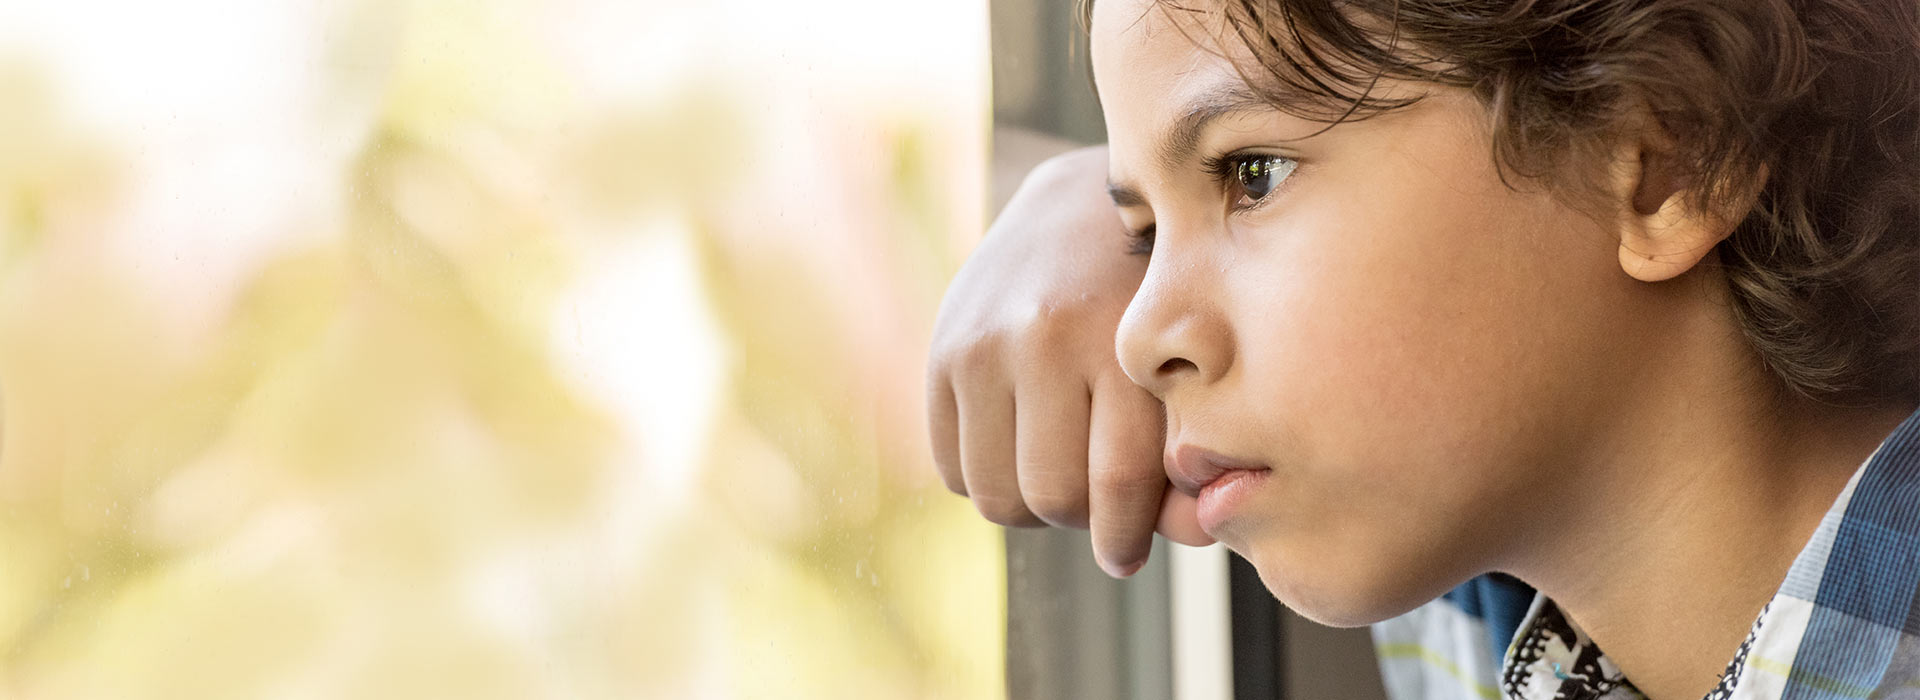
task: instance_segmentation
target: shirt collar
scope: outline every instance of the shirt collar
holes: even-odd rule
[[[1537,596],[1524,623],[1508,650],[1501,681],[1504,695],[1511,700],[1610,700],[1643,697],[1618,668],[1581,629],[1546,596]]]
[[[1890,577],[1887,571],[1915,569],[1905,564],[1920,562],[1920,410],[1916,410],[1862,464],[1825,516],[1820,527],[1798,556],[1787,580],[1759,616],[1707,700],[1730,697],[1746,669],[1750,650],[1822,645],[1838,636],[1826,632],[1839,623],[1823,622],[1819,615],[1793,615],[1794,624],[1767,626],[1769,613],[1778,607],[1838,610],[1848,625],[1890,630],[1895,634],[1879,636],[1890,644],[1899,643],[1902,629],[1915,625],[1909,613],[1920,619],[1920,607],[1850,604],[1855,598],[1912,602],[1920,585],[1920,571],[1907,572],[1906,578]],[[1586,634],[1546,596],[1538,594],[1508,648],[1501,675],[1501,688],[1507,700],[1616,700],[1644,697]],[[1829,662],[1850,667],[1847,658],[1888,655],[1894,651],[1857,648],[1860,635],[1846,635],[1852,642],[1846,653],[1793,654],[1808,662],[1791,664],[1801,672],[1782,674],[1834,680],[1845,674],[1811,665]],[[1853,687],[1874,688],[1887,678],[1845,678]],[[1858,533],[1902,533],[1905,537],[1864,537]]]

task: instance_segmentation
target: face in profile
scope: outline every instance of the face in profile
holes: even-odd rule
[[[1151,0],[1098,0],[1091,22],[1093,66],[1110,139],[1110,186],[1124,221],[1150,256],[1149,270],[1120,327],[1116,349],[1127,374],[1165,402],[1168,458],[1175,471],[1234,465],[1266,468],[1201,498],[1202,527],[1255,564],[1269,589],[1287,605],[1325,624],[1359,625],[1401,613],[1486,570],[1507,570],[1530,555],[1530,537],[1577,503],[1590,474],[1583,464],[1608,448],[1592,439],[1644,390],[1626,359],[1648,351],[1659,330],[1679,322],[1651,288],[1622,272],[1613,222],[1524,181],[1505,184],[1493,156],[1489,113],[1465,90],[1382,80],[1376,95],[1420,97],[1413,106],[1329,126],[1274,109],[1253,93],[1233,64],[1241,57],[1206,12],[1166,11]]]

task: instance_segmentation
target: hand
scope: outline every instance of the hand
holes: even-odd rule
[[[929,417],[935,462],[949,489],[969,497],[986,518],[1001,525],[1091,528],[1095,558],[1111,576],[1127,577],[1146,563],[1154,530],[1184,544],[1211,544],[1194,519],[1193,500],[1168,487],[1163,465],[1164,421],[1161,404],[1122,373],[1113,347],[1117,325],[1146,271],[1147,257],[1129,254],[1123,226],[1105,191],[1106,148],[1092,147],[1055,157],[1032,171],[949,287],[936,323],[929,363]]]

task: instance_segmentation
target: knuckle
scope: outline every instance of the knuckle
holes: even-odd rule
[[[956,378],[1004,375],[1022,363],[1046,362],[1058,357],[1076,341],[1072,336],[1072,326],[1054,303],[1036,303],[1022,310],[1010,312],[995,329],[981,333],[965,342],[946,348],[935,361],[936,372],[950,368]]]
[[[1023,456],[1018,473],[1023,498],[1028,508],[1035,516],[1051,525],[1061,527],[1085,528],[1089,506],[1089,493],[1085,473],[1080,469],[1062,469],[1043,457]]]
[[[1083,528],[1087,527],[1088,513],[1087,494],[1083,491],[1067,489],[1042,489],[1027,493],[1026,503],[1035,516],[1052,525],[1062,527]]]
[[[1025,503],[1019,497],[1000,494],[974,494],[971,499],[982,516],[991,522],[1001,525],[1017,527],[1037,523],[1037,519],[1028,509]]]
[[[999,371],[1002,362],[1000,344],[989,337],[982,337],[954,351],[951,361],[955,375],[959,377],[974,377]]]
[[[1023,345],[1049,346],[1059,341],[1063,331],[1063,315],[1059,306],[1055,303],[1042,301],[1033,303],[1017,313],[1012,325],[1015,335]]]
[[[1156,485],[1162,474],[1158,472],[1144,469],[1128,460],[1118,459],[1093,460],[1089,467],[1089,482],[1094,489],[1110,494],[1130,494],[1143,491],[1150,486]]]

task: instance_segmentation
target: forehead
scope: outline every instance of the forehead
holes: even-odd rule
[[[1096,0],[1090,25],[1090,50],[1095,80],[1107,126],[1116,173],[1147,154],[1156,135],[1166,132],[1190,105],[1221,95],[1244,90],[1246,85],[1229,61],[1218,53],[1214,32],[1218,29],[1211,12],[1171,8],[1153,0]]]
[[[1213,62],[1226,69],[1224,62],[1202,50],[1200,44],[1210,38],[1210,33],[1218,26],[1212,10],[1163,2],[1159,0],[1097,0],[1094,4],[1090,23],[1091,51],[1097,81],[1104,68],[1120,68],[1126,70],[1174,68],[1177,73]],[[1166,70],[1152,70],[1159,77],[1169,77]]]

